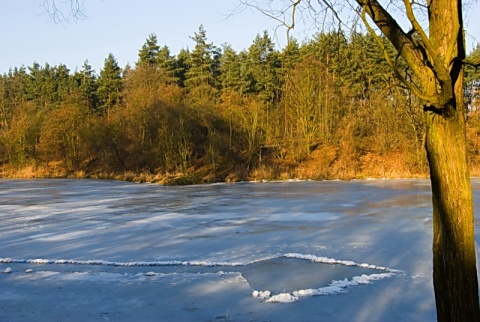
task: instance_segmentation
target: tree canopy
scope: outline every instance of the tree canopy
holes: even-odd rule
[[[146,170],[154,175],[189,170],[194,172],[206,161],[207,151],[221,162],[216,164],[215,180],[225,180],[229,175],[240,178],[255,177],[263,172],[266,177],[350,178],[372,176],[415,176],[427,174],[426,157],[422,149],[425,128],[422,119],[422,104],[410,90],[392,86],[396,81],[372,35],[360,33],[321,32],[311,39],[301,43],[293,39],[281,50],[277,49],[268,33],[260,33],[246,50],[238,52],[228,45],[218,47],[209,42],[206,30],[200,28],[192,38],[193,50],[183,49],[173,56],[167,46],[160,47],[152,32],[139,51],[139,59],[134,68],[126,68],[124,73],[112,53],[108,55],[103,68],[97,74],[86,61],[80,69],[72,72],[65,65],[55,66],[34,64],[28,67],[16,67],[0,77],[0,142],[1,160],[4,165],[22,166],[35,164],[41,167],[48,165],[37,143],[41,141],[43,123],[54,110],[65,108],[66,103],[77,106],[84,120],[79,125],[84,159],[75,166],[84,172],[105,173]],[[139,165],[127,147],[140,137],[145,139],[152,134],[151,143],[135,153],[144,160]],[[480,150],[472,127],[469,146],[471,166],[477,170]],[[183,128],[195,136],[174,136],[168,118],[177,118],[179,112],[182,116]],[[476,92],[466,91],[471,109],[468,126],[476,126]],[[178,144],[177,139],[184,139],[184,158],[169,149]],[[154,48],[151,64],[141,64],[145,48]],[[134,122],[141,115],[152,123],[149,132]],[[479,77],[472,71],[467,78],[469,87],[475,85]],[[312,167],[309,161],[314,159],[325,166]],[[57,152],[57,163],[66,161]]]

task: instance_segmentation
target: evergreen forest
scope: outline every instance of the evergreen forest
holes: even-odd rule
[[[322,32],[304,43],[292,38],[283,49],[278,50],[268,32],[260,33],[247,49],[237,53],[229,44],[218,46],[208,41],[206,30],[201,25],[191,38],[193,49],[183,49],[174,56],[167,46],[160,46],[156,34],[150,34],[141,48],[134,66],[119,66],[114,54],[108,54],[98,74],[87,61],[73,72],[65,65],[52,66],[48,64],[17,67],[0,76],[0,177],[52,177],[105,178],[169,184],[188,184],[224,181],[298,179],[346,179],[376,177],[428,177],[428,167],[424,150],[424,128],[422,104],[409,90],[401,86],[386,61],[384,51],[373,36],[364,33]],[[467,135],[472,175],[480,175],[480,116],[476,102],[480,73],[472,68],[466,68]],[[413,79],[407,67],[385,40],[384,46],[405,78]],[[470,58],[480,57],[480,46],[471,52]]]

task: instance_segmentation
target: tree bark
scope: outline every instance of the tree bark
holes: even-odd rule
[[[444,61],[444,65],[449,67],[453,96],[446,106],[438,106],[439,110],[430,112],[427,107],[425,113],[426,127],[426,147],[430,170],[432,190],[434,236],[433,241],[433,275],[438,321],[480,321],[480,314],[474,233],[474,213],[466,144],[465,112],[463,98],[463,70],[462,61],[465,57],[463,30],[455,26],[462,26],[461,1],[443,0],[432,1],[429,8],[430,26],[430,38],[433,46],[439,49],[439,53],[444,60],[448,59],[450,47],[455,43],[455,47],[450,61]],[[437,80],[434,84],[431,79],[426,79],[424,86],[432,88],[442,86]]]
[[[473,206],[465,143],[465,133],[464,116],[460,108],[455,109],[459,102],[455,105],[447,107],[453,110],[451,115],[447,117],[430,112],[426,112],[426,147],[429,164],[432,189],[433,217],[434,232],[433,245],[433,275],[438,321],[480,321],[480,317],[475,252]]]

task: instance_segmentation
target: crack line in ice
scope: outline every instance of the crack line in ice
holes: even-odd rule
[[[291,253],[269,257],[244,263],[238,262],[186,261],[180,261],[176,260],[166,261],[144,261],[118,262],[102,260],[85,260],[63,259],[13,259],[9,257],[4,258],[0,258],[0,263],[34,264],[85,265],[118,266],[122,267],[163,266],[192,266],[215,267],[235,267],[244,266],[276,258],[291,258],[310,261],[324,264],[352,266],[380,271],[384,273],[364,274],[360,276],[355,276],[350,279],[346,278],[343,280],[333,280],[329,285],[315,289],[305,289],[294,291],[291,293],[282,293],[272,295],[270,291],[266,290],[262,291],[254,290],[252,296],[263,300],[270,303],[289,303],[297,301],[304,297],[345,293],[349,287],[361,285],[369,284],[373,281],[389,278],[395,275],[403,272],[399,270],[389,268],[365,263],[359,263],[352,261],[317,256],[309,254]],[[148,272],[146,276],[152,276],[157,275],[153,272]],[[231,273],[242,273],[238,272],[228,272]]]

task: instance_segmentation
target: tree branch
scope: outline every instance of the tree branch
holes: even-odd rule
[[[442,107],[447,105],[454,96],[451,76],[448,69],[448,64],[444,65],[439,54],[432,48],[432,44],[427,36],[427,43],[417,45],[409,34],[405,34],[397,22],[380,4],[378,0],[355,0],[365,11],[381,31],[398,51],[417,77],[423,79],[432,73],[437,83],[437,88],[430,88],[429,91],[433,92],[428,94],[437,97],[436,101],[426,100],[432,104],[432,108],[440,110]],[[414,17],[410,17],[414,22],[414,28],[421,28]],[[410,3],[406,0],[404,0],[407,10],[411,9]]]
[[[470,60],[467,58],[462,61],[463,65],[467,65],[475,68],[476,71],[480,66],[480,61],[478,60],[472,61],[474,60]]]
[[[450,79],[449,73],[447,67],[450,63],[451,57],[445,57],[446,61],[444,62],[440,61],[440,56],[423,29],[416,18],[413,11],[412,4],[411,0],[403,0],[406,11],[407,17],[411,23],[414,30],[420,37],[423,42],[419,44],[425,49],[429,59],[431,60],[434,71],[438,76],[442,83],[448,82]],[[453,53],[453,49],[456,42],[453,42],[452,51]]]
[[[425,75],[426,69],[429,69],[425,62],[424,55],[414,42],[410,36],[403,32],[403,31],[394,18],[375,0],[356,0],[363,10],[372,20],[375,24],[401,55],[417,77],[421,77]]]
[[[277,14],[274,13],[273,10],[266,10],[258,5],[254,4],[247,0],[240,0],[240,3],[244,5],[252,8],[256,10],[273,20],[278,22],[282,26],[287,28],[286,34],[287,32],[287,41],[290,41],[290,32],[295,26],[295,17],[297,9],[303,0],[290,0],[291,4],[284,8]],[[285,12],[289,11],[291,9],[291,22],[287,24],[285,17]],[[278,15],[283,16],[283,18],[279,18]]]
[[[435,97],[427,95],[423,93],[412,83],[406,80],[400,73],[393,62],[383,42],[370,25],[368,21],[365,16],[365,10],[362,10],[361,17],[365,25],[368,30],[372,35],[382,50],[384,55],[384,57],[395,76],[398,79],[405,85],[407,89],[411,90],[416,96],[425,101],[431,104],[435,101]]]
[[[424,31],[414,14],[411,2],[410,1],[412,0],[403,0],[406,11],[407,18],[408,18],[411,24],[414,31],[419,35],[421,39],[425,49],[429,54],[429,56],[431,56],[436,53],[434,52],[436,51]]]
[[[79,0],[61,1],[59,7],[57,0],[44,0],[41,6],[44,8],[45,12],[49,15],[53,22],[63,24],[61,23],[72,21],[70,20],[76,21],[85,18],[85,15],[83,7],[84,5],[84,0]],[[66,6],[67,3],[69,3],[69,9],[64,8],[60,8],[60,6]],[[68,15],[64,13],[68,11]]]
[[[446,56],[445,58],[448,65],[452,64],[455,58],[454,55],[455,47],[457,43],[459,33],[460,33],[462,28],[460,24],[457,20],[454,20],[452,28],[453,28],[452,33],[458,37],[453,37],[452,36],[451,41],[448,45]]]

